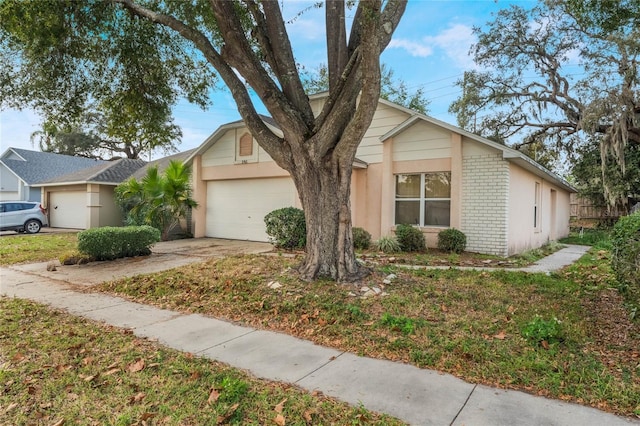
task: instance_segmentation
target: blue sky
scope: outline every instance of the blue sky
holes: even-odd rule
[[[526,0],[516,1],[494,0],[456,1],[410,0],[406,11],[391,43],[382,56],[382,61],[394,70],[394,76],[404,81],[410,89],[423,88],[426,96],[430,100],[429,115],[455,125],[455,118],[447,112],[450,104],[459,96],[460,90],[454,85],[465,70],[472,69],[474,65],[468,55],[469,49],[476,40],[471,31],[474,26],[482,26],[492,19],[492,14],[515,3],[525,8],[534,7],[535,1]],[[175,122],[182,128],[183,137],[178,149],[187,150],[198,146],[221,125],[240,118],[232,98],[226,91],[222,90],[213,94],[213,106],[206,112],[183,101],[174,110]],[[295,19],[288,28],[297,62],[312,70],[326,62],[323,10],[310,10]],[[0,152],[4,152],[8,147],[31,149],[30,134],[39,129],[40,117],[32,111],[0,110]],[[298,1],[284,0],[283,5],[283,15],[286,20],[293,19],[308,3]],[[155,153],[154,158],[160,157],[163,153]]]

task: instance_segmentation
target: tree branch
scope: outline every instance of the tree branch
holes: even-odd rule
[[[136,15],[172,29],[191,42],[204,55],[207,60],[218,72],[229,88],[238,106],[239,112],[256,138],[260,137],[263,147],[278,164],[290,164],[290,159],[283,147],[282,140],[269,129],[259,116],[253,104],[245,86],[233,70],[223,59],[205,35],[201,32],[189,26],[172,16],[159,13],[138,4],[131,0],[110,0],[116,4],[120,4]]]

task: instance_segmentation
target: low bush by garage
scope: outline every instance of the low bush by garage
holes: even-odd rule
[[[160,241],[160,231],[154,227],[143,225],[144,226],[108,227],[94,228],[83,231],[78,234],[78,250],[83,253],[97,260],[112,260],[117,258],[147,255],[151,253],[150,247],[155,243]]]

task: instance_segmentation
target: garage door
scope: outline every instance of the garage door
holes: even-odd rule
[[[51,227],[66,228],[86,229],[87,215],[87,193],[83,191],[71,191],[67,192],[51,192],[49,198],[49,203],[48,207],[50,224]]]
[[[273,210],[284,207],[295,206],[298,198],[293,181],[289,178],[266,178],[262,179],[251,179],[208,182],[207,189],[206,236],[212,237],[258,241],[269,241],[265,231],[264,216]]]

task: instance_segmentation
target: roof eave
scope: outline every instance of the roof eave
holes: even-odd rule
[[[123,182],[106,182],[86,180],[81,181],[61,182],[51,182],[39,184],[32,185],[32,187],[47,187],[64,186],[79,185],[94,184],[110,186],[118,186]]]

